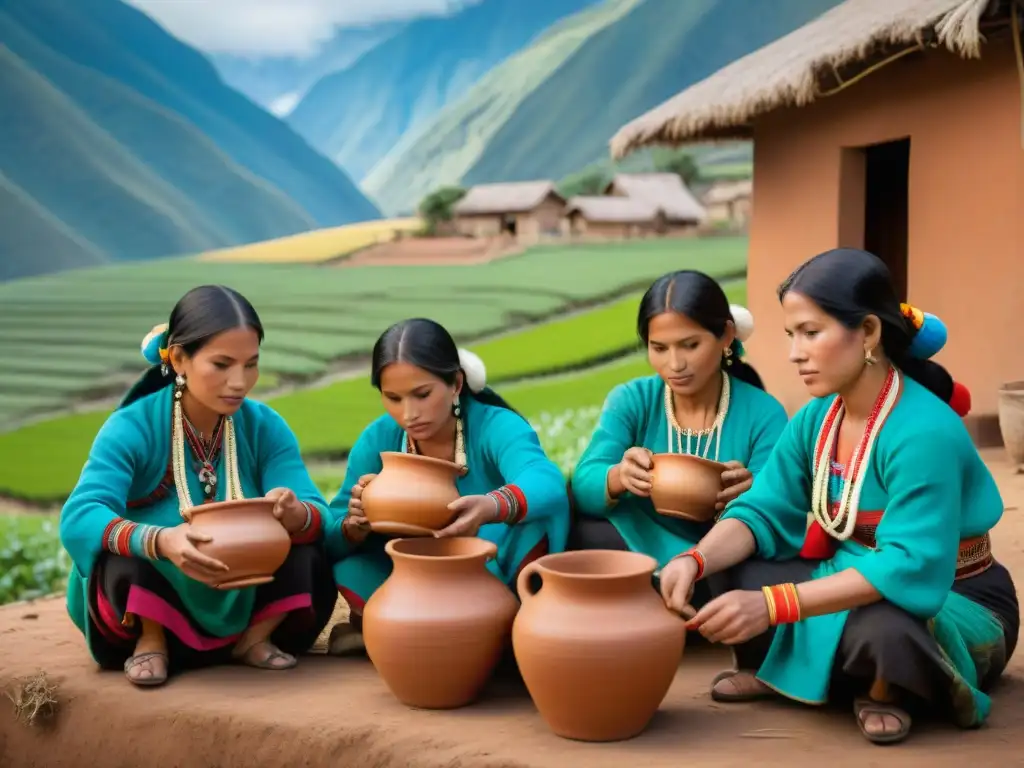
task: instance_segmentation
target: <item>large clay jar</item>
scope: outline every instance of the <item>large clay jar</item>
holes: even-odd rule
[[[419,455],[399,452],[381,452],[382,469],[363,490],[361,498],[365,516],[374,529],[387,534],[389,526],[403,526],[435,531],[445,527],[455,517],[448,505],[460,497],[455,481],[461,472],[459,466],[452,462]]]
[[[513,648],[521,675],[541,716],[557,736],[584,741],[612,741],[633,738],[646,728],[668,691],[681,660],[685,643],[685,625],[680,617],[668,610],[651,583],[657,561],[645,555],[623,551],[587,550],[547,555],[524,567],[517,582],[522,605],[513,626]],[[539,575],[542,586],[534,593],[530,580]]]
[[[1005,448],[1011,461],[1016,467],[1018,472],[1024,471],[1024,380],[1005,384],[999,391],[998,406],[998,417],[1000,429]]]
[[[367,601],[363,615],[363,638],[368,656],[392,693],[405,705],[425,709],[453,709],[475,701],[492,674],[507,644],[518,603],[511,591],[486,568],[487,561],[497,555],[496,544],[476,537],[391,539],[384,548],[394,562],[393,573]]]
[[[272,582],[276,572],[286,560],[291,548],[291,539],[286,529],[273,515],[274,501],[262,498],[234,501],[213,502],[193,507],[185,512],[185,517],[196,531],[210,536],[212,541],[195,545],[199,551],[224,563],[230,570],[214,585],[221,589],[232,589]]]
[[[725,464],[690,455],[669,453],[660,453],[653,456],[651,500],[658,513],[695,522],[707,522],[715,517],[718,492],[722,490],[721,474],[726,470]]]

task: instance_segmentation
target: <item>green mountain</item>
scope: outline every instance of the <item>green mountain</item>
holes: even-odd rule
[[[379,211],[334,164],[313,150],[286,125],[222,83],[207,59],[169,35],[143,14],[117,0],[0,0],[0,97],[5,108],[0,133],[0,280],[107,261],[159,257],[260,240],[315,228],[380,217]]]
[[[792,31],[837,4],[838,0],[662,0],[607,0],[601,5],[575,15],[494,70],[457,102],[452,103],[391,151],[362,183],[363,188],[386,212],[412,211],[423,196],[438,186],[547,178],[558,179],[608,157],[608,141],[620,126],[733,61]]]

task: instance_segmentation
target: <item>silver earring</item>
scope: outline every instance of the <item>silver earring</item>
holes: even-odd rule
[[[453,408],[453,415],[458,419],[461,415],[461,406],[458,400],[457,399],[453,401],[452,410]]]
[[[175,379],[175,388],[174,395],[175,399],[181,399],[184,390],[186,385],[186,380],[184,376],[180,374],[178,374]]]

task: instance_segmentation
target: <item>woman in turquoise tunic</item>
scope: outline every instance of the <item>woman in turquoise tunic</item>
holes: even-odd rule
[[[330,618],[337,598],[322,540],[330,512],[303,465],[294,434],[271,407],[246,399],[258,377],[258,356],[264,330],[254,309],[243,296],[223,286],[201,286],[187,293],[174,307],[168,325],[155,328],[142,342],[143,354],[152,365],[98,432],[78,482],[62,510],[59,536],[73,563],[67,591],[68,612],[85,637],[92,656],[104,668],[122,668],[132,684],[152,686],[166,682],[168,672],[231,661],[273,671],[295,666],[295,655],[309,649]],[[276,500],[275,514],[291,536],[293,547],[271,584],[226,590],[212,586],[228,567],[196,548],[211,539],[183,522],[184,512],[195,504],[262,496]]]
[[[455,483],[462,497],[451,504],[454,520],[437,536],[477,536],[498,544],[498,556],[488,564],[490,571],[512,588],[523,566],[545,554],[564,550],[568,529],[568,498],[562,473],[545,454],[531,425],[486,385],[486,370],[478,357],[457,347],[447,330],[429,319],[408,319],[387,329],[375,344],[372,355],[371,384],[380,391],[386,413],[370,424],[357,439],[350,453],[344,483],[330,506],[337,521],[328,534],[337,587],[350,606],[350,621],[334,626],[328,650],[335,655],[362,649],[361,618],[364,603],[391,573],[391,560],[384,550],[387,537],[370,531],[360,500],[362,490],[382,468],[380,452],[403,451],[453,461],[465,469]]]
[[[992,556],[990,532],[1004,511],[999,491],[960,418],[969,411],[969,393],[929,359],[945,342],[945,330],[937,318],[898,302],[886,265],[868,252],[839,248],[819,255],[798,268],[779,289],[793,361],[813,399],[794,417],[750,491],[729,504],[718,525],[691,551],[682,553],[662,570],[661,590],[669,606],[683,613],[695,580],[727,570],[733,589],[703,606],[687,624],[712,641],[733,645],[737,668],[716,677],[711,696],[719,701],[747,701],[777,694],[812,705],[852,698],[857,725],[868,741],[894,743],[908,736],[913,711],[948,717],[963,728],[982,725],[992,705],[986,691],[1002,672],[1017,643],[1020,615],[1011,575]]]
[[[760,472],[788,419],[780,403],[765,391],[754,369],[741,360],[744,342],[753,332],[753,320],[746,308],[730,305],[719,283],[701,272],[685,270],[669,273],[653,283],[640,302],[636,327],[655,374],[618,385],[608,395],[597,427],[571,478],[571,490],[577,514],[570,537],[570,549],[628,549],[653,556],[661,566],[678,553],[692,547],[712,526],[666,517],[656,512],[650,500],[652,454],[662,452],[686,453],[726,463],[718,508],[750,488],[753,476]]]

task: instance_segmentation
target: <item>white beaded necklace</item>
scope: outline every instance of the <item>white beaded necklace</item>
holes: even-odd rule
[[[866,475],[873,446],[881,429],[894,406],[900,391],[900,375],[893,367],[876,401],[874,411],[866,424],[864,434],[855,448],[848,464],[849,470],[835,517],[829,515],[828,487],[832,460],[845,408],[841,397],[836,397],[820,427],[816,441],[815,469],[812,492],[812,513],[817,523],[832,537],[840,541],[849,539],[856,527],[860,496]]]
[[[187,470],[186,450],[186,440],[184,434],[184,417],[181,401],[182,392],[179,388],[174,394],[174,401],[172,419],[172,468],[174,481],[179,503],[179,512],[184,519],[189,520],[188,511],[194,506],[189,489]],[[245,499],[242,491],[239,476],[235,435],[232,418],[226,416],[222,440],[222,454],[227,488],[225,499],[233,501]]]
[[[698,450],[700,438],[707,436],[708,440],[700,457],[707,459],[712,442],[711,435],[715,435],[715,445],[714,460],[718,461],[723,426],[731,400],[730,381],[728,374],[722,370],[722,384],[716,417],[711,427],[699,430],[682,429],[675,416],[672,392],[668,385],[664,384],[664,405],[667,424],[668,440],[668,452],[690,455],[694,455],[691,449],[691,438],[696,438]],[[686,439],[684,451],[683,440],[684,434]]]

